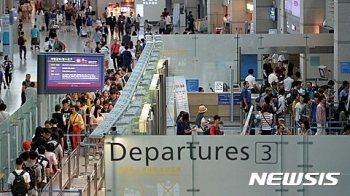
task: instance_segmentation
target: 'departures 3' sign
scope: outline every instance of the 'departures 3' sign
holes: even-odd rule
[[[348,184],[350,180],[350,172],[346,163],[350,163],[350,156],[344,156],[350,148],[349,138],[342,136],[334,137],[328,136],[318,137],[287,136],[283,137],[275,136],[216,136],[129,136],[125,137],[105,136],[106,196],[113,196],[218,196],[253,195],[265,196],[279,195],[283,192],[284,196],[296,196],[306,194],[310,196],[328,195],[337,196],[347,195],[350,191]]]

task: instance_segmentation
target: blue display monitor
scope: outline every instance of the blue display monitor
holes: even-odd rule
[[[103,89],[104,85],[104,55],[98,54],[92,54],[64,53],[47,54],[44,55],[45,63],[45,77],[44,92],[52,94],[63,92],[69,93],[70,92],[91,92]]]
[[[350,74],[350,62],[341,62],[340,65],[341,74]]]

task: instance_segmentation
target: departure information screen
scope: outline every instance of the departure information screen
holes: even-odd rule
[[[46,86],[45,84],[47,90],[61,90],[66,89],[73,90],[71,89],[82,90],[102,90],[104,83],[104,59],[103,55],[95,55],[67,54],[53,54],[46,56]]]

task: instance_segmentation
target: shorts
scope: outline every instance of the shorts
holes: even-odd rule
[[[87,26],[87,32],[92,33],[93,31],[93,27],[91,26]]]
[[[32,38],[31,41],[31,45],[38,45],[38,38]]]
[[[65,25],[67,26],[71,26],[72,25],[71,20],[66,20]]]

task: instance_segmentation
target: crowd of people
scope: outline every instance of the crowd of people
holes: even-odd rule
[[[310,81],[303,85],[300,72],[293,73],[293,69],[285,69],[286,61],[282,59],[278,60],[277,66],[274,70],[271,65],[269,56],[264,56],[263,74],[264,82],[263,86],[259,87],[255,80],[253,68],[248,70],[248,75],[245,79],[241,93],[242,99],[242,108],[245,114],[254,106],[252,98],[252,93],[257,93],[259,94],[255,101],[255,105],[256,115],[251,115],[250,121],[253,128],[251,134],[255,133],[254,129],[259,129],[261,135],[288,135],[292,134],[307,135],[323,135],[335,133],[342,134],[349,134],[346,124],[349,119],[349,81],[344,81],[341,87],[338,89],[337,100],[335,100],[336,95],[334,89],[335,82],[331,79],[324,85],[318,85]],[[293,119],[289,129],[285,123],[286,115],[291,115]],[[294,66],[289,63],[288,68]],[[344,130],[338,128],[346,126]]]

